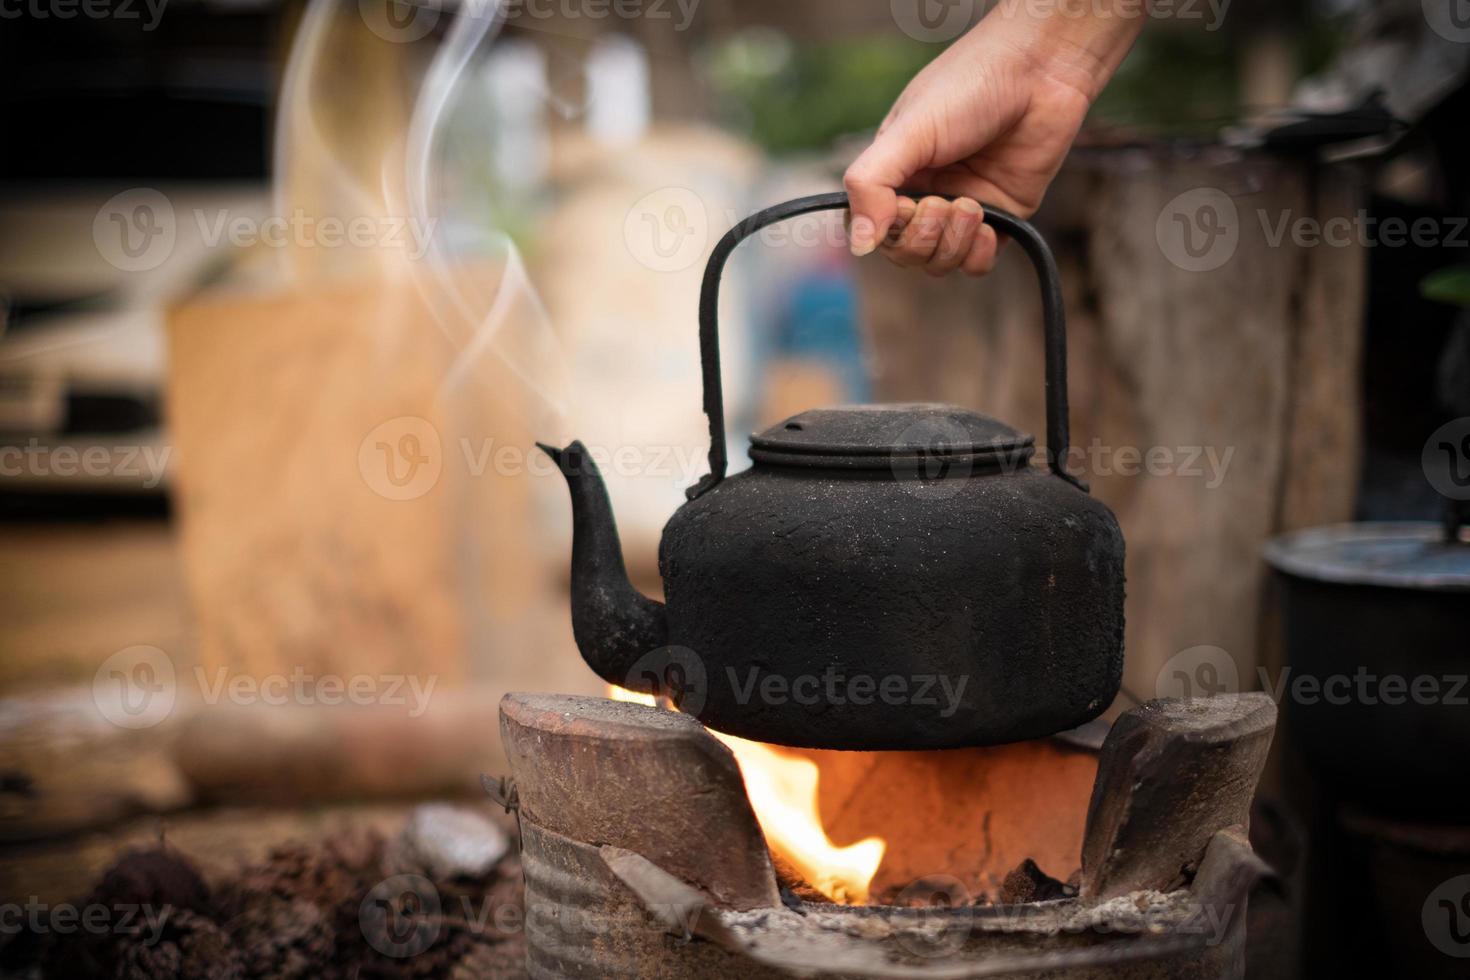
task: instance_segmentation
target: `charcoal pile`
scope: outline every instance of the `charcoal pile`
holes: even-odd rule
[[[477,811],[428,805],[416,811],[401,834],[391,839],[369,831],[346,832],[316,843],[281,846],[260,863],[211,883],[187,856],[167,846],[125,853],[75,905],[84,924],[92,914],[96,925],[68,930],[25,928],[0,940],[0,975],[56,980],[349,980],[353,978],[419,978],[425,980],[520,976],[524,972],[523,893],[518,853],[505,833]]]

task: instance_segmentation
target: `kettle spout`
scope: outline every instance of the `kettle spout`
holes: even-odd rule
[[[572,622],[576,643],[585,661],[604,681],[636,690],[641,689],[640,679],[629,675],[639,658],[667,645],[666,606],[641,594],[629,581],[607,491],[599,471],[582,442],[575,442],[563,450],[537,443],[539,448],[555,462],[567,481],[573,509],[573,539],[571,581]]]

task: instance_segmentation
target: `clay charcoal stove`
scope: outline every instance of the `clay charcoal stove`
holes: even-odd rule
[[[1247,904],[1252,888],[1272,875],[1246,839],[1250,804],[1274,729],[1275,705],[1264,695],[1149,702],[1121,716],[1094,757],[1080,747],[1034,743],[965,751],[991,753],[998,772],[1005,752],[1057,752],[1058,757],[1034,768],[1039,781],[1064,758],[1084,752],[1097,773],[1085,802],[1081,846],[1072,867],[1018,861],[993,895],[969,895],[961,880],[974,868],[937,868],[900,891],[849,904],[822,899],[775,856],[754,810],[734,751],[692,717],[658,707],[596,698],[523,694],[505,697],[499,715],[511,776],[490,785],[496,797],[517,814],[525,879],[527,970],[534,978],[629,977],[1129,977],[1208,978],[1244,976]],[[963,854],[967,840],[945,841],[948,854]],[[927,837],[943,839],[946,827],[927,824]],[[959,753],[913,753],[917,756],[959,758]]]

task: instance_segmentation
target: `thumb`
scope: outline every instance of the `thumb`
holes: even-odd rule
[[[897,193],[911,177],[924,166],[918,141],[910,138],[898,127],[890,127],[879,134],[872,145],[852,164],[845,175],[844,182],[849,195],[852,220],[850,239],[853,254],[860,257],[872,253],[889,233],[898,213]]]

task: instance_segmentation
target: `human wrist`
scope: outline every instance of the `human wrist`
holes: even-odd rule
[[[1003,42],[1026,61],[1029,67],[1082,92],[1090,102],[1096,99],[1128,53],[1148,18],[1147,0],[1001,0],[971,33]]]

